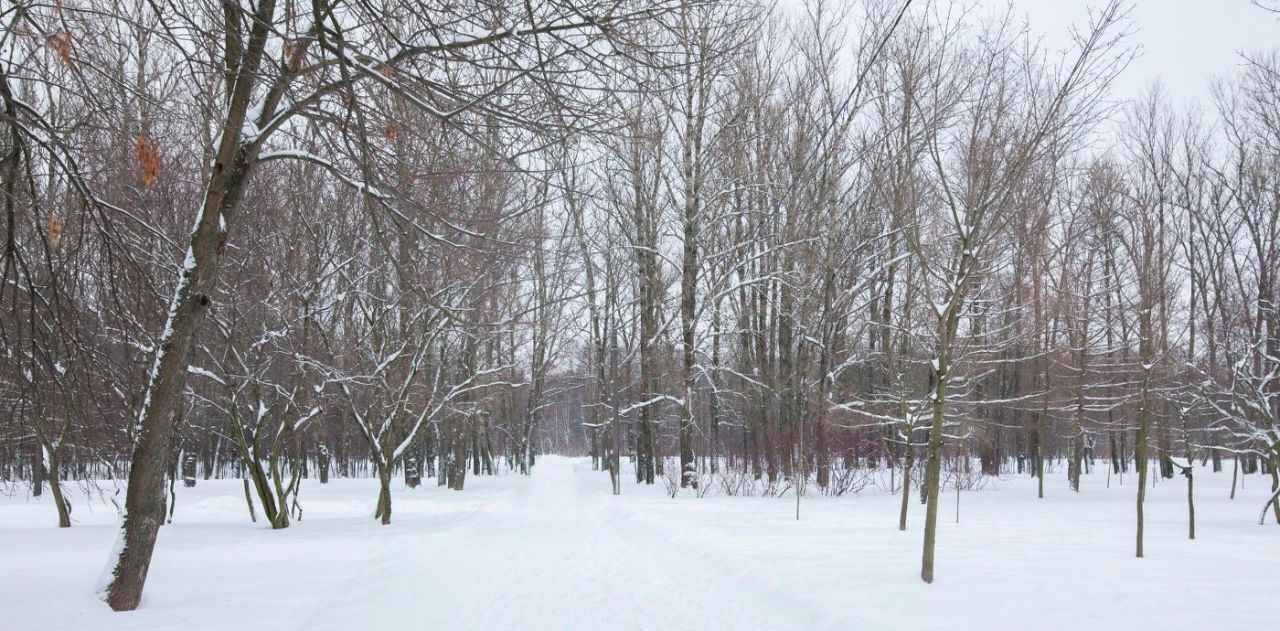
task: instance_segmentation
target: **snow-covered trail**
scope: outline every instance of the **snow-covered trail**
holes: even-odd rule
[[[809,627],[805,610],[785,595],[741,582],[726,582],[693,555],[681,554],[685,547],[644,532],[636,525],[612,520],[599,473],[576,472],[585,462],[552,456],[540,460],[533,475],[489,510],[471,512],[442,528],[430,518],[396,518],[387,540],[376,561],[337,589],[329,606],[305,621],[306,629],[398,628],[415,621],[440,629],[564,628],[619,629],[687,628],[695,624],[701,629],[781,629]]]
[[[1273,623],[1279,586],[1280,526],[1255,523],[1270,480],[1248,475],[1234,501],[1229,499],[1230,473],[1196,472],[1198,540],[1186,541],[1185,483],[1157,479],[1147,498],[1147,559],[1133,559],[1133,477],[1109,479],[1103,468],[1085,477],[1079,494],[1065,490],[1065,476],[1054,475],[1043,500],[1035,497],[1035,480],[1021,475],[988,480],[985,490],[963,494],[960,523],[954,523],[954,492],[945,495],[940,525],[938,580],[928,587],[918,580],[922,509],[913,499],[907,532],[896,529],[900,498],[870,486],[857,496],[806,498],[801,521],[794,520],[794,498],[666,496],[661,484],[648,487],[625,482],[622,497],[611,496],[607,474],[591,470],[588,460],[547,456],[529,477],[511,474],[469,478],[462,493],[427,484],[415,490],[393,486],[393,524],[384,527],[371,517],[378,484],[366,478],[305,483],[301,498],[305,517],[283,532],[248,522],[240,480],[201,481],[192,489],[179,488],[175,522],[162,528],[141,608],[115,615],[93,597],[93,585],[115,538],[114,509],[77,492],[71,529],[58,529],[48,497],[0,496],[0,629],[611,629],[906,629],[987,630],[1035,623],[1036,629],[1263,628]]]

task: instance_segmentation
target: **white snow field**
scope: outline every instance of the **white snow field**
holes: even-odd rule
[[[466,492],[452,492],[429,483],[417,489],[394,488],[392,525],[380,526],[371,516],[377,489],[375,480],[307,481],[302,492],[303,520],[280,532],[249,522],[239,480],[200,481],[194,489],[179,489],[175,522],[162,529],[140,609],[113,614],[92,592],[115,536],[115,508],[77,496],[71,529],[59,529],[48,498],[30,499],[21,490],[0,503],[0,629],[766,629],[1221,629],[1270,628],[1280,610],[1280,526],[1256,524],[1270,480],[1252,474],[1234,500],[1228,499],[1232,473],[1197,472],[1197,540],[1186,540],[1185,480],[1160,480],[1148,496],[1146,559],[1134,559],[1134,475],[1108,480],[1103,466],[1084,479],[1080,494],[1067,491],[1064,474],[1051,475],[1043,501],[1035,497],[1035,480],[1021,476],[1004,478],[961,497],[961,522],[954,523],[954,490],[943,497],[936,583],[927,586],[918,579],[923,509],[913,497],[908,531],[897,530],[898,498],[869,487],[855,497],[804,497],[800,522],[794,519],[794,498],[667,497],[661,485],[645,488],[626,483],[622,497],[610,496],[608,478],[583,459],[544,457],[530,478],[513,475],[468,478]]]

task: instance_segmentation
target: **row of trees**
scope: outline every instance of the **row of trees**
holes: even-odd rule
[[[1142,494],[1153,458],[1167,478],[1198,459],[1234,456],[1245,472],[1268,472],[1280,494],[1280,190],[1280,56],[1262,53],[1215,86],[1212,108],[1179,113],[1156,88],[1131,104],[1109,99],[1110,84],[1129,58],[1124,7],[1115,2],[1093,15],[1064,54],[1043,50],[1012,15],[984,15],[955,4],[882,0],[847,6],[814,1],[791,13],[746,2],[480,2],[431,7],[412,1],[17,2],[1,10],[3,248],[0,467],[52,494],[61,526],[71,525],[64,480],[128,480],[122,534],[104,596],[114,609],[136,608],[176,479],[240,476],[250,516],[282,529],[300,515],[300,479],[367,474],[380,480],[374,516],[391,522],[393,477],[463,489],[468,475],[531,470],[538,452],[590,453],[620,494],[623,477],[709,492],[853,491],[868,468],[890,470],[902,495],[902,529],[913,489],[927,504],[922,578],[930,582],[944,451],[992,476],[1012,467],[1045,480],[1048,459],[1065,458],[1070,489],[1098,454],[1139,473],[1137,555],[1142,551]]]
[[[1015,19],[977,16],[937,5],[913,11],[887,2],[856,16],[856,41],[846,42],[848,15],[816,3],[782,30],[742,29],[729,14],[710,17],[686,36],[685,69],[671,89],[631,95],[627,126],[576,182],[592,193],[586,237],[599,245],[582,263],[595,280],[586,287],[594,355],[580,373],[595,369],[595,414],[587,425],[606,429],[597,451],[614,473],[623,450],[633,455],[637,482],[663,475],[661,453],[679,453],[680,486],[714,483],[733,489],[735,474],[842,493],[859,467],[899,467],[906,489],[915,479],[927,504],[923,579],[930,581],[944,444],[957,444],[992,475],[1008,464],[1038,476],[1043,497],[1046,459],[1063,456],[1072,490],[1099,449],[1120,469],[1132,458],[1144,490],[1148,462],[1157,457],[1163,477],[1191,473],[1191,460],[1243,456],[1245,469],[1276,476],[1280,375],[1275,297],[1280,213],[1275,194],[1278,57],[1251,55],[1238,73],[1215,84],[1210,111],[1175,112],[1157,85],[1129,104],[1109,99],[1110,83],[1128,61],[1123,6],[1109,4],[1073,35],[1074,49],[1058,56],[1037,49]],[[1136,554],[1142,556],[1142,490],[1138,493]],[[922,478],[911,470],[920,457],[926,461]],[[665,432],[651,426],[666,414]]]

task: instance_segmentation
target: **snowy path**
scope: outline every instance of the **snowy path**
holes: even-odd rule
[[[0,496],[0,630],[37,628],[134,629],[735,629],[1006,629],[1036,619],[1036,629],[1265,628],[1278,610],[1280,526],[1255,524],[1268,481],[1251,475],[1235,500],[1227,500],[1231,474],[1197,473],[1198,540],[1185,539],[1185,485],[1161,480],[1148,496],[1148,559],[1132,559],[1133,479],[1108,481],[1103,470],[1085,478],[1081,493],[1069,493],[1056,477],[1044,500],[1036,500],[1033,479],[1013,475],[963,497],[962,523],[954,523],[950,493],[940,523],[938,581],[927,587],[918,580],[921,507],[913,501],[908,532],[895,528],[899,498],[870,488],[855,497],[806,499],[802,521],[794,520],[792,498],[667,497],[661,487],[625,484],[622,497],[610,496],[607,476],[581,459],[545,457],[530,476],[473,477],[461,493],[429,485],[417,489],[393,488],[393,524],[383,527],[370,517],[377,488],[373,480],[338,480],[323,486],[309,480],[303,492],[304,519],[283,532],[248,522],[239,480],[202,481],[193,489],[179,489],[176,521],[163,528],[141,609],[114,615],[93,597],[92,588],[114,537],[114,510],[78,494],[71,529],[56,529],[49,500]]]
[[[428,520],[398,519],[383,557],[359,577],[360,591],[333,594],[351,605],[335,608],[350,616],[334,618],[331,606],[305,623],[307,628],[396,628],[409,621],[428,623],[431,628],[589,628],[625,629],[682,628],[697,620],[701,629],[792,628],[804,620],[803,609],[783,596],[722,581],[706,565],[628,524],[607,523],[598,475],[574,475],[583,462],[549,456],[538,463],[535,474],[497,510],[469,513],[442,531]]]

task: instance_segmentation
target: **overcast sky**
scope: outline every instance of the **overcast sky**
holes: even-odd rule
[[[1131,40],[1142,48],[1139,56],[1126,70],[1115,87],[1117,98],[1135,97],[1154,80],[1161,80],[1168,93],[1178,104],[1196,98],[1203,107],[1210,107],[1209,81],[1211,77],[1228,74],[1241,63],[1240,52],[1268,50],[1280,45],[1280,22],[1275,15],[1262,10],[1247,0],[1129,0],[1134,32]],[[1106,0],[1013,0],[1014,10],[1026,14],[1032,30],[1044,35],[1046,45],[1061,48],[1069,44],[1068,29],[1071,24],[1086,24],[1089,6],[1098,7],[1104,5]],[[982,5],[1003,9],[1009,0],[981,0]]]

